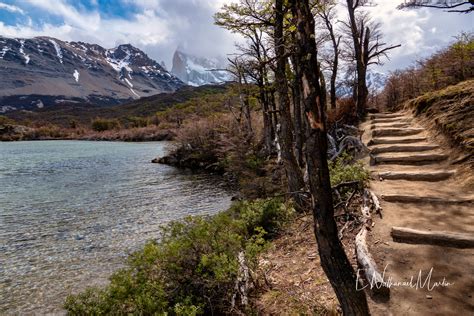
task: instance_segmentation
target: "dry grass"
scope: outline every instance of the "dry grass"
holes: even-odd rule
[[[259,313],[266,315],[339,315],[337,309],[338,303],[331,286],[320,264],[316,243],[313,231],[312,217],[307,215],[297,219],[282,235],[273,242],[271,248],[260,258],[259,273],[266,285],[255,303]]]
[[[427,93],[417,98],[410,100],[405,103],[405,109],[413,111],[415,115],[421,119],[422,124],[431,129],[438,132],[441,136],[448,140],[446,146],[450,146],[460,151],[458,161],[465,165],[470,166],[470,172],[472,176],[474,157],[474,80],[468,80],[441,90]],[[473,182],[472,179],[467,182]]]

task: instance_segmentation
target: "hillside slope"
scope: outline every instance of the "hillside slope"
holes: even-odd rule
[[[8,112],[3,115],[13,120],[19,124],[28,125],[32,124],[38,126],[52,124],[64,127],[69,127],[71,121],[75,121],[80,125],[89,125],[93,119],[99,117],[109,119],[114,119],[125,120],[131,117],[141,117],[154,116],[158,111],[163,111],[175,105],[198,97],[223,93],[229,88],[225,85],[219,85],[215,86],[210,85],[198,87],[185,86],[172,93],[163,93],[148,97],[138,99],[123,104],[105,107],[94,104],[76,103],[63,104],[52,107],[46,107],[32,111],[19,110]]]
[[[449,139],[452,145],[461,149],[464,153],[463,161],[468,161],[473,162],[474,156],[474,80],[468,80],[441,90],[427,93],[417,98],[407,101],[404,106],[406,110],[412,111],[414,115],[420,118],[427,125],[436,129]]]

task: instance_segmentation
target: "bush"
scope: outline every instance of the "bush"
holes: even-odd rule
[[[121,125],[120,126],[120,122],[116,119],[107,119],[97,118],[92,121],[92,129],[99,132],[109,130],[115,129],[119,129]]]
[[[189,217],[181,221],[172,222],[163,229],[161,242],[151,241],[141,250],[130,256],[127,267],[115,273],[110,279],[110,285],[104,289],[92,288],[78,295],[68,297],[65,304],[68,313],[77,315],[124,314],[148,315],[155,314],[189,315],[210,314],[226,314],[238,311],[244,312],[247,307],[239,305],[240,298],[235,289],[240,272],[239,254],[244,256],[245,263],[252,272],[257,265],[257,255],[266,247],[266,239],[277,233],[292,215],[292,209],[280,201],[274,199],[238,203],[225,212],[209,217]],[[237,303],[232,311],[233,302]]]
[[[9,118],[5,116],[0,115],[0,125],[13,124],[15,124],[15,122]]]
[[[363,163],[359,161],[353,162],[351,157],[348,155],[342,155],[333,162],[329,162],[329,166],[331,185],[334,186],[342,182],[357,181],[367,182],[369,179],[369,172],[364,168]]]
[[[151,118],[141,117],[134,116],[132,117],[128,117],[127,119],[128,123],[128,127],[135,128],[146,127],[149,125],[150,125]]]

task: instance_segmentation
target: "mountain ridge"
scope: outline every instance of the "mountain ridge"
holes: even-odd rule
[[[107,49],[99,45],[82,42],[68,42],[45,36],[27,39],[0,37],[0,108],[0,112],[4,112],[19,109],[35,109],[62,103],[92,103],[102,105],[119,104],[127,101],[165,92],[173,92],[186,84],[165,69],[156,61],[147,56],[144,52],[130,44],[123,44],[111,49]]]
[[[198,57],[183,51],[178,48],[173,55],[171,72],[186,84],[194,86],[199,86],[209,84],[219,84],[232,81],[230,73],[226,70],[227,64],[223,58],[214,58]]]

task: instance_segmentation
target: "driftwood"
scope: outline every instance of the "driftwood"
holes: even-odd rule
[[[474,248],[474,234],[459,233],[438,231],[423,231],[401,227],[392,227],[391,236],[395,242],[415,244],[425,244],[449,247],[458,248]]]
[[[235,284],[234,288],[235,292],[232,297],[231,302],[231,306],[232,310],[236,308],[237,303],[236,302],[237,298],[240,297],[240,306],[246,307],[248,304],[248,295],[250,288],[250,278],[249,269],[246,263],[244,252],[238,252],[238,260],[239,266],[238,275]]]
[[[367,191],[369,192],[374,208],[375,212],[382,218],[382,207],[380,205],[379,199],[377,197],[375,193],[369,190]]]
[[[378,270],[375,261],[368,250],[367,241],[367,235],[372,223],[370,212],[370,208],[368,205],[368,199],[371,192],[367,190],[364,190],[362,211],[363,219],[363,224],[362,228],[356,236],[355,242],[357,262],[359,267],[359,272],[363,271],[362,275],[367,283],[367,288],[370,289],[370,294],[376,299],[380,299],[387,300],[390,295],[390,289],[384,281],[382,276]]]
[[[341,141],[340,145],[339,150],[334,154],[330,157],[330,161],[333,161],[339,157],[345,150],[353,149],[357,155],[365,152],[369,150],[368,149],[358,137],[352,136],[347,136]]]
[[[368,152],[368,149],[362,141],[361,137],[364,131],[359,129],[355,126],[344,124],[340,125],[340,122],[336,122],[331,130],[328,134],[328,157],[330,161],[334,161],[336,159],[344,152],[348,151],[352,151],[354,158],[356,158]]]

